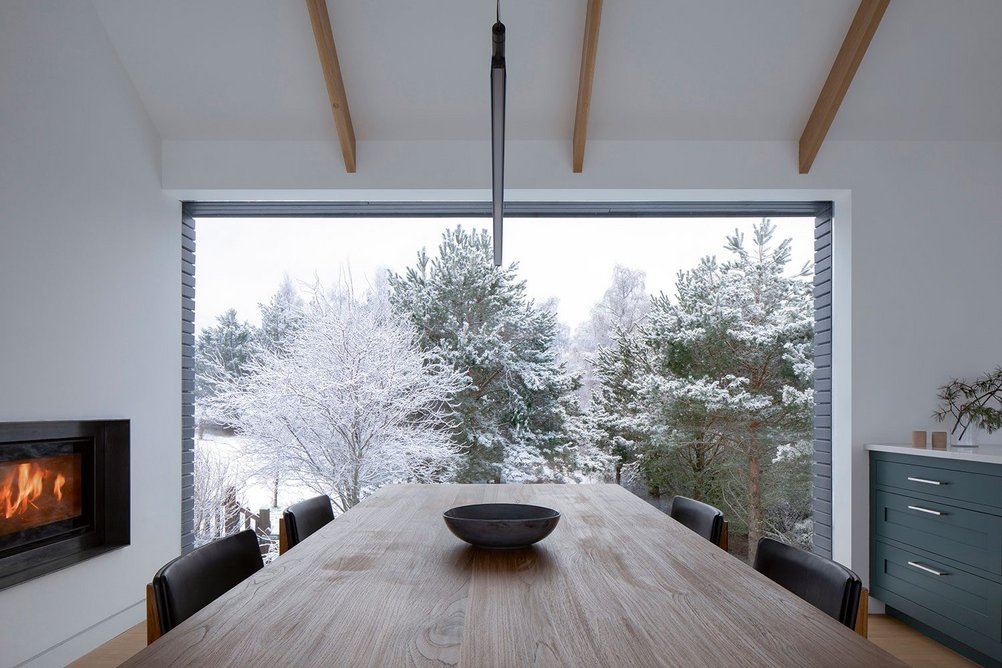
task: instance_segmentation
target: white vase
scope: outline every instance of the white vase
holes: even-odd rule
[[[959,426],[950,434],[950,445],[953,447],[976,447],[976,440],[975,436],[977,431],[977,427],[970,425],[965,431],[963,427]],[[960,435],[963,431],[963,436]]]

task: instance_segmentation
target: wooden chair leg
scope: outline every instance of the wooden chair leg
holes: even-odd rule
[[[146,599],[147,641],[148,645],[151,644],[160,637],[160,626],[155,603],[155,597],[152,584],[146,584]]]
[[[729,544],[728,527],[728,523],[725,519],[723,522],[722,529],[718,546],[726,552],[728,551]]]
[[[864,587],[861,592],[855,628],[856,633],[860,635],[864,638],[868,638],[868,590]]]
[[[289,550],[287,530],[286,527],[285,518],[281,517],[279,520],[279,555],[282,555]]]

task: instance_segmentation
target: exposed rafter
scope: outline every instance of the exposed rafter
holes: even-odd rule
[[[324,75],[329,99],[340,143],[346,171],[350,173],[356,173],[356,143],[343,80],[337,54],[326,0],[306,0],[311,20],[319,57]]]
[[[587,135],[587,126],[591,103],[594,74],[602,9],[602,0],[588,0],[581,63],[573,139],[573,172],[578,173],[583,171],[584,154]]]
[[[861,0],[860,4],[805,128],[799,142],[799,170],[802,175],[808,173],[833,122],[840,106],[878,26],[890,0]]]

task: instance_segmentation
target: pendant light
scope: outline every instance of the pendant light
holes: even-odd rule
[[[492,28],[491,89],[492,185],[493,245],[494,266],[502,266],[502,239],[504,192],[504,154],[506,75],[505,52],[505,27],[500,21],[499,0],[497,4],[497,19]]]

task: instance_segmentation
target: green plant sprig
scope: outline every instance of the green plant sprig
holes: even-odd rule
[[[972,383],[957,378],[939,389],[940,408],[932,414],[938,421],[942,422],[949,418],[953,418],[952,434],[961,428],[958,438],[963,438],[968,428],[973,425],[982,429],[989,434],[1002,428],[1002,366],[997,366],[994,370],[983,375]]]

